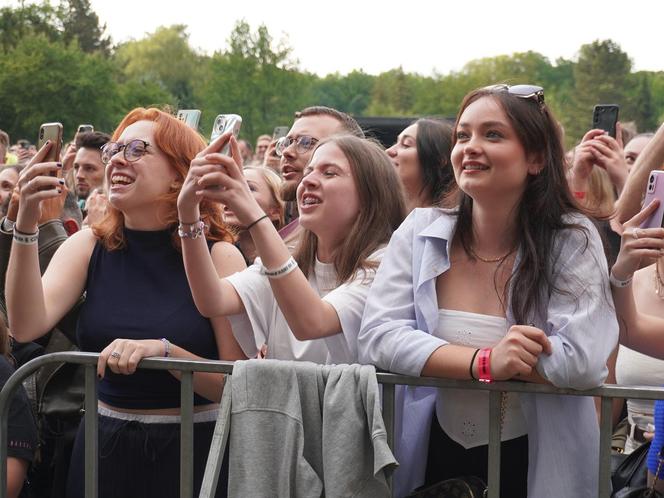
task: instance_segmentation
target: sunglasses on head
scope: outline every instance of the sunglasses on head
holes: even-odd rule
[[[494,92],[506,92],[519,98],[528,99],[532,99],[536,101],[542,110],[545,103],[544,94],[544,90],[542,87],[534,85],[514,85],[512,86],[504,84],[499,84],[486,87],[482,89]]]

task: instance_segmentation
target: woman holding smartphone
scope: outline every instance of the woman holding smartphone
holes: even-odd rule
[[[606,375],[606,361],[616,342],[618,327],[612,307],[605,259],[600,238],[592,223],[579,210],[567,186],[560,131],[545,103],[542,87],[499,85],[470,92],[462,103],[454,128],[452,164],[461,195],[458,209],[416,209],[393,236],[369,296],[359,338],[360,360],[397,373],[458,379],[509,380],[550,383],[558,387],[584,389],[600,385]],[[592,398],[509,394],[503,398],[502,419],[501,496],[526,497],[597,496],[598,427]],[[440,389],[433,412],[410,413],[422,431],[401,436],[402,454],[408,454],[405,472],[431,483],[470,474],[486,479],[488,431],[487,392]],[[403,407],[410,409],[408,397]]]
[[[109,206],[107,215],[99,224],[76,233],[59,247],[43,277],[40,277],[37,250],[37,225],[42,201],[59,195],[64,181],[48,174],[61,168],[61,163],[42,162],[51,144],[46,144],[19,178],[21,197],[7,277],[6,295],[12,332],[18,341],[31,341],[51,329],[85,292],[85,301],[79,315],[77,335],[80,350],[101,352],[98,365],[99,385],[99,497],[153,496],[176,497],[179,486],[179,423],[180,389],[177,372],[135,370],[139,361],[144,357],[210,358],[242,356],[232,343],[224,342],[226,320],[202,318],[194,306],[184,270],[177,227],[176,200],[192,159],[206,145],[196,132],[175,118],[159,110],[138,108],[127,114],[101,153],[106,166]],[[222,385],[222,376],[197,372],[194,376],[194,487],[200,487]],[[219,209],[206,201],[200,206],[209,239],[217,242],[216,252],[223,255],[224,265],[218,267],[219,277],[244,268],[244,261],[221,224]],[[68,496],[83,497],[84,471],[83,429],[81,425],[75,444],[69,478]],[[216,496],[226,495],[221,483]]]
[[[374,143],[353,136],[338,136],[322,141],[315,151],[296,192],[301,224],[304,230],[295,253],[292,257],[270,219],[252,195],[238,165],[239,153],[235,139],[230,137],[233,158],[219,153],[229,136],[225,135],[213,143],[194,160],[178,200],[180,222],[197,234],[200,229],[200,204],[202,200],[216,200],[229,207],[251,235],[260,259],[251,267],[228,278],[220,278],[212,270],[224,262],[214,247],[210,253],[203,238],[189,237],[183,240],[183,252],[187,273],[196,305],[204,316],[215,317],[232,315],[233,332],[247,357],[254,357],[265,343],[268,358],[311,361],[319,363],[351,363],[357,360],[356,339],[367,293],[386,243],[403,218],[404,204],[398,177],[383,150]]]

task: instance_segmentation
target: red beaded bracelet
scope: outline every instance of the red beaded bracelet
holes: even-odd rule
[[[484,348],[480,350],[478,357],[478,365],[479,379],[481,382],[485,382],[489,383],[493,381],[491,373],[491,361],[490,361],[492,349],[490,348]]]

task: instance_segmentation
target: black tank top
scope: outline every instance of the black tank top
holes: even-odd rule
[[[171,245],[171,231],[137,231],[124,228],[126,248],[108,252],[99,242],[95,246],[89,264],[86,288],[86,299],[79,316],[77,335],[81,351],[99,352],[116,338],[139,339],[152,339],[167,338],[170,342],[206,359],[218,359],[216,342],[210,321],[202,316],[195,307],[184,269],[182,255]],[[121,408],[140,409],[174,408],[180,406],[180,382],[168,372],[139,369],[132,375],[127,376],[113,373],[108,368],[104,378],[99,384],[99,399],[109,405]],[[197,406],[211,402],[195,394],[194,402]]]

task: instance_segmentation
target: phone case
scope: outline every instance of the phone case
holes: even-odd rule
[[[227,131],[232,130],[233,137],[238,138],[242,122],[242,117],[236,114],[223,114],[217,116],[214,123],[210,139],[210,143]],[[230,144],[226,144],[220,152],[229,155],[230,153]]]
[[[195,130],[199,129],[198,128],[199,122],[201,114],[201,111],[196,109],[192,109],[188,110],[179,110],[177,113],[177,119],[178,119],[184,122],[189,126]]]
[[[646,189],[646,193],[643,204],[643,208],[651,203],[654,199],[659,199],[660,204],[656,211],[640,225],[643,228],[657,228],[662,227],[664,219],[664,171],[651,171]]]
[[[49,139],[53,144],[49,151],[48,155],[44,158],[44,162],[56,162],[60,160],[60,153],[62,145],[63,130],[62,123],[45,123],[40,126],[37,150],[39,150]]]
[[[611,137],[616,138],[616,123],[618,119],[619,106],[614,104],[603,104],[594,106],[593,115],[593,129],[601,129],[607,131]]]

